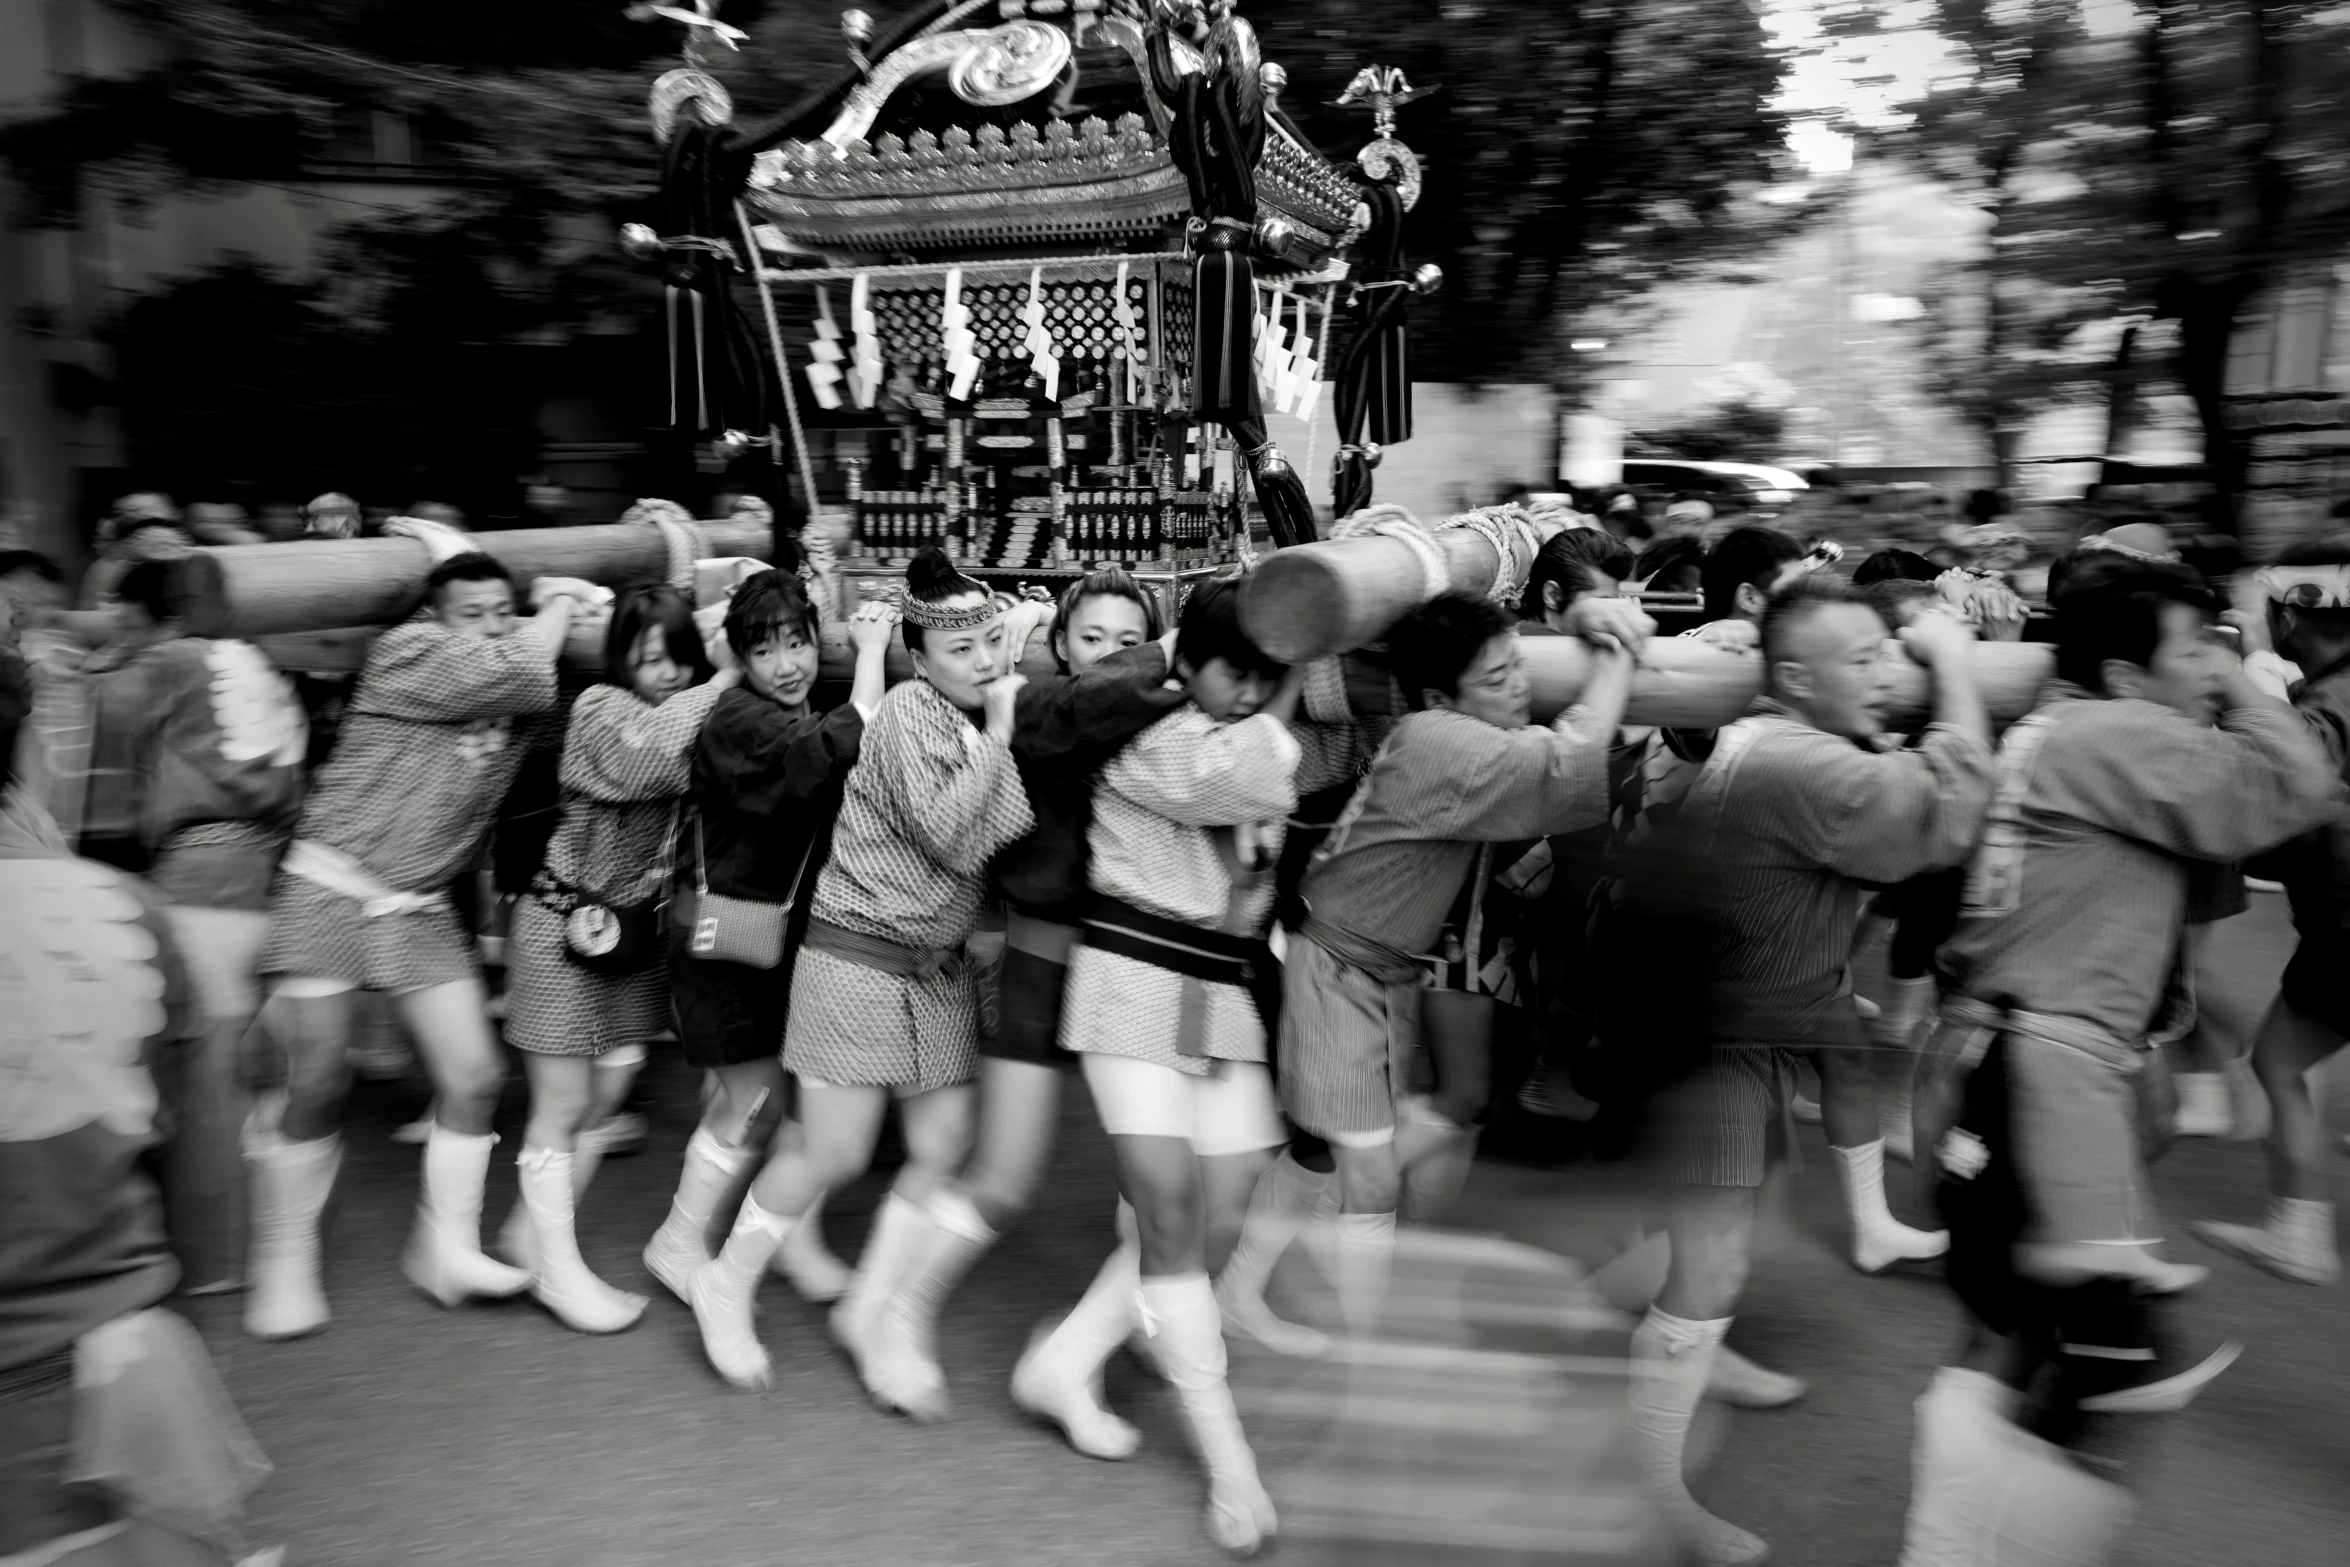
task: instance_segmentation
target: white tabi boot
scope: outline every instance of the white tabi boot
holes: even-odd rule
[[[1141,1285],[1142,1310],[1170,1382],[1176,1390],[1209,1479],[1209,1501],[1204,1525],[1212,1541],[1225,1551],[1241,1557],[1254,1556],[1278,1532],[1275,1508],[1262,1483],[1227,1382],[1226,1350],[1214,1293],[1204,1273],[1144,1279]]]
[[[1130,1239],[1111,1254],[1075,1308],[1054,1328],[1038,1327],[1013,1372],[1010,1391],[1013,1403],[1027,1414],[1060,1427],[1073,1449],[1086,1456],[1113,1461],[1129,1458],[1140,1447],[1140,1432],[1104,1407],[1100,1390],[1105,1363],[1139,1326],[1139,1251]]]
[[[1216,1282],[1217,1299],[1227,1333],[1237,1333],[1281,1355],[1311,1358],[1328,1353],[1329,1337],[1317,1330],[1289,1322],[1276,1315],[1265,1302],[1264,1292],[1277,1262],[1308,1225],[1335,1222],[1341,1205],[1337,1174],[1308,1171],[1285,1149],[1255,1185],[1238,1242]]]
[[[289,1142],[276,1132],[249,1128],[244,1149],[249,1165],[252,1211],[250,1286],[244,1306],[243,1325],[248,1334],[265,1339],[290,1338],[320,1331],[331,1316],[320,1280],[321,1218],[339,1168],[343,1143],[336,1135],[305,1142]]]
[[[642,1260],[652,1276],[681,1300],[687,1299],[692,1275],[710,1261],[704,1239],[715,1210],[732,1183],[740,1176],[747,1152],[727,1144],[706,1125],[698,1126],[689,1141],[669,1216],[644,1249]]]
[[[403,1255],[403,1270],[412,1283],[443,1305],[452,1307],[474,1297],[498,1298],[521,1294],[531,1284],[530,1274],[490,1258],[480,1246],[481,1215],[488,1162],[497,1139],[494,1134],[462,1134],[435,1124],[426,1145],[419,1205],[414,1227]]]
[[[575,1228],[575,1188],[585,1184],[575,1177],[576,1155],[552,1149],[525,1147],[517,1162],[523,1208],[532,1238],[531,1293],[561,1321],[580,1332],[598,1334],[621,1331],[638,1321],[648,1304],[645,1297],[615,1289],[592,1273],[579,1253]]]

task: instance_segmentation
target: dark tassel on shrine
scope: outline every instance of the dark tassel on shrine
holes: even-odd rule
[[[1212,226],[1195,263],[1194,300],[1195,319],[1192,412],[1196,420],[1235,425],[1256,412],[1256,378],[1253,336],[1256,302],[1253,266],[1241,242],[1245,237],[1238,225],[1219,220]]]
[[[1269,440],[1260,416],[1253,416],[1231,426],[1249,469],[1257,500],[1276,548],[1314,541],[1318,532],[1313,504],[1302,480],[1282,450]]]

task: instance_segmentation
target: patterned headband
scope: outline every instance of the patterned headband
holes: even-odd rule
[[[2271,566],[2260,571],[2256,578],[2268,600],[2292,607],[2310,609],[2350,609],[2350,565],[2324,565],[2320,566]]]
[[[909,594],[903,598],[901,608],[904,621],[925,630],[958,631],[981,629],[993,623],[1002,612],[1002,607],[993,594],[989,594],[977,605],[957,607],[952,605],[927,603]]]

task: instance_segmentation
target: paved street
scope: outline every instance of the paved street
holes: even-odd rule
[[[1146,1431],[1145,1453],[1124,1466],[1084,1461],[1010,1409],[1002,1380],[1034,1320],[1074,1299],[1109,1242],[1107,1151],[1081,1095],[1072,1096],[1051,1194],[1031,1222],[978,1268],[943,1337],[958,1412],[950,1425],[923,1429],[873,1412],[823,1334],[821,1317],[773,1283],[761,1297],[779,1383],[766,1397],[730,1393],[703,1367],[686,1311],[663,1296],[636,1330],[607,1340],[569,1334],[527,1300],[444,1313],[402,1284],[395,1271],[417,1155],[386,1137],[421,1101],[415,1086],[363,1087],[352,1117],[344,1194],[328,1251],[335,1324],[309,1341],[262,1346],[235,1332],[233,1301],[193,1303],[239,1403],[280,1470],[256,1500],[259,1538],[283,1540],[305,1567],[494,1563],[510,1567],[649,1567],[655,1563],[1134,1564],[1216,1561],[1196,1524],[1201,1490],[1168,1393],[1123,1359],[1112,1368],[1111,1398]],[[1816,1128],[1808,1128],[1805,1170],[1774,1193],[1766,1243],[1734,1338],[1760,1361],[1813,1379],[1815,1394],[1793,1410],[1723,1416],[1698,1494],[1724,1516],[1760,1531],[1797,1567],[1891,1567],[1907,1493],[1911,1402],[1956,1334],[1955,1308],[1933,1276],[1864,1280],[1843,1264],[1835,1180]],[[2253,1145],[2199,1142],[2178,1148],[2157,1171],[2177,1257],[2214,1263],[2214,1278],[2182,1307],[2190,1333],[2244,1338],[2245,1359],[2179,1422],[2146,1490],[2145,1517],[2121,1558],[2139,1567],[2313,1567],[2340,1562],[2350,1475],[2350,1332],[2341,1291],[2284,1285],[2205,1252],[2182,1231],[2186,1218],[2257,1213],[2261,1162]],[[661,1218],[693,1112],[691,1076],[674,1062],[656,1063],[661,1108],[646,1152],[608,1165],[589,1202],[584,1249],[605,1277],[650,1291],[634,1253]],[[1588,1175],[1481,1165],[1457,1222],[1559,1250],[1588,1247],[1604,1216]],[[1234,1373],[1275,1497],[1288,1505],[1326,1468],[1313,1390],[1329,1376],[1242,1355]],[[2223,938],[2245,955],[2215,1010],[2257,1013],[2290,945],[2280,898],[2264,897]],[[1429,1371],[1429,1451],[1442,1454],[1476,1385],[1519,1418],[1524,1400],[1498,1384],[1450,1383]],[[871,1179],[840,1199],[830,1227],[837,1248],[853,1257],[879,1186]],[[1585,1406],[1530,1443],[1610,1430],[1602,1380],[1574,1383]],[[1585,1485],[1601,1510],[1615,1462],[1604,1443],[1552,1486]],[[1304,1315],[1327,1305],[1310,1263],[1293,1255],[1282,1285]],[[1373,1553],[1295,1540],[1281,1550],[1291,1561],[1367,1561]],[[1543,1473],[1485,1435],[1490,1481]],[[1393,1560],[1567,1561],[1500,1551],[1473,1558],[1412,1546]],[[1541,1501],[1531,1478],[1483,1504],[1493,1514]],[[512,1198],[511,1160],[501,1157],[491,1182],[493,1223]],[[510,1156],[520,1129],[517,1090],[501,1123]]]

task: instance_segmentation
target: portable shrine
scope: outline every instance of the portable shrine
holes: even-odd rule
[[[796,464],[802,489],[847,515],[854,572],[882,575],[934,542],[975,572],[1043,584],[1113,560],[1173,593],[1183,576],[1317,535],[1304,481],[1320,454],[1287,455],[1267,435],[1269,409],[1312,420],[1330,380],[1355,443],[1336,454],[1340,488],[1365,492],[1377,442],[1408,434],[1408,378],[1399,312],[1403,294],[1436,286],[1435,269],[1399,277],[1401,218],[1420,190],[1417,160],[1393,136],[1393,108],[1415,96],[1396,71],[1363,70],[1343,99],[1375,114],[1377,139],[1343,162],[1317,151],[1280,105],[1287,78],[1228,0],[986,0],[922,6],[880,35],[864,12],[843,15],[850,71],[767,127],[736,126],[725,90],[702,69],[704,51],[725,36],[702,0],[700,25],[688,21],[687,64],[656,83],[652,119],[665,151],[669,238],[636,228],[623,240],[636,254],[667,257],[675,416],[728,459],[764,442]],[[776,373],[741,385],[745,337]]]

